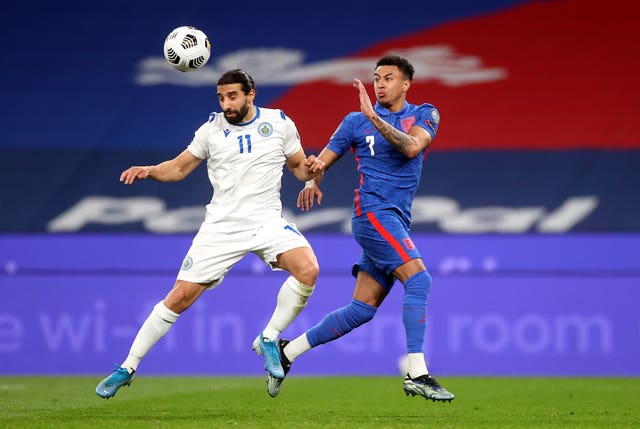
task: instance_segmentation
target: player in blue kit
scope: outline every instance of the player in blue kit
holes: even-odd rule
[[[436,136],[440,119],[438,110],[431,104],[413,105],[405,99],[413,78],[414,68],[406,59],[396,56],[385,56],[377,62],[374,75],[374,87],[377,103],[373,107],[363,84],[356,78],[354,86],[359,92],[361,112],[352,112],[345,117],[317,159],[307,161],[311,170],[328,168],[349,150],[354,151],[360,177],[359,186],[355,191],[352,220],[352,232],[362,251],[359,261],[353,266],[352,273],[357,279],[351,303],[328,314],[324,319],[293,341],[279,340],[279,356],[274,357],[278,364],[275,369],[267,365],[267,391],[273,397],[277,396],[284,378],[277,374],[287,374],[293,361],[303,353],[319,345],[336,339],[372,319],[397,279],[404,285],[402,319],[406,333],[409,368],[403,386],[405,394],[418,395],[434,401],[451,401],[455,396],[442,387],[428,372],[424,356],[424,342],[427,299],[431,278],[417,249],[410,238],[411,206],[420,179],[423,162],[430,144]],[[318,186],[323,176],[315,176],[299,194],[298,205],[304,212],[313,207],[315,198],[320,205],[323,194]]]

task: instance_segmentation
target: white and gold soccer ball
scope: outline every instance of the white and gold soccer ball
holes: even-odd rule
[[[206,34],[197,28],[192,26],[181,26],[171,31],[164,41],[164,55],[169,64],[176,69],[183,72],[190,72],[195,71],[205,65],[210,58],[211,50],[211,44]]]

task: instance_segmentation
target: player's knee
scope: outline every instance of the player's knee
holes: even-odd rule
[[[353,298],[351,302],[348,306],[347,325],[352,329],[361,325],[368,322],[373,319],[376,313],[377,308],[369,305],[361,301],[354,299]]]
[[[294,276],[297,280],[306,285],[313,287],[316,283],[320,271],[318,263],[315,258],[309,258],[297,267]]]
[[[428,271],[424,270],[417,273],[410,277],[404,284],[405,291],[405,295],[413,295],[413,296],[426,299],[429,290],[431,285],[432,279]]]

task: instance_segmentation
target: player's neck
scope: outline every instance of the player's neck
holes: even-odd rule
[[[402,99],[390,104],[382,105],[385,108],[389,111],[393,113],[396,113],[400,111],[404,108],[405,104],[405,99]]]
[[[256,109],[255,105],[252,104],[247,114],[242,120],[242,121],[240,122],[245,123],[249,122],[255,118],[256,114]]]

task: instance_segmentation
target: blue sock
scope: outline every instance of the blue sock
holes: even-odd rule
[[[422,353],[424,350],[424,339],[426,327],[426,318],[427,296],[431,283],[431,277],[427,271],[421,271],[408,279],[404,284],[405,293],[403,302],[402,317],[407,339],[407,347],[408,353]]]
[[[373,307],[358,300],[352,299],[351,303],[326,315],[324,319],[307,331],[307,339],[312,347],[331,341],[349,332],[355,328],[371,320],[375,315],[377,308]]]

